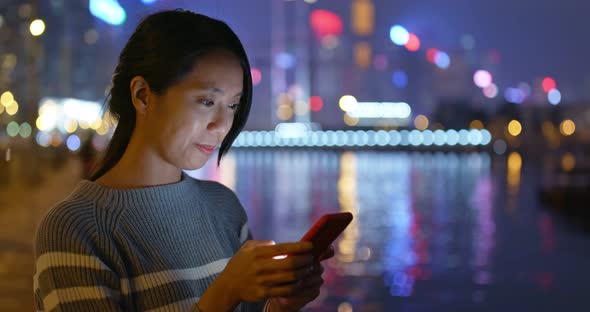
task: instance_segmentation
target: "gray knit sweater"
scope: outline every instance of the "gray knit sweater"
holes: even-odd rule
[[[225,267],[228,261],[246,240],[251,238],[244,209],[233,192],[219,183],[194,179],[184,173],[180,182],[166,185],[134,189],[111,189],[87,180],[82,180],[68,197],[49,210],[37,229],[35,245],[36,266],[34,278],[34,292],[37,310],[44,311],[196,311],[195,304],[206,289]],[[263,303],[241,303],[236,311],[263,311]]]

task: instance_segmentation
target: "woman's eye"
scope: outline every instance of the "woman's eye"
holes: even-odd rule
[[[213,106],[215,103],[211,100],[206,99],[202,99],[201,101],[200,99],[200,103],[204,105],[210,107],[208,106]]]
[[[240,104],[239,103],[236,103],[229,105],[230,109],[234,110],[234,111],[238,109]]]

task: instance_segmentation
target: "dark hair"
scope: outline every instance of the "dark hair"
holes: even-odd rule
[[[141,75],[147,82],[153,92],[161,94],[169,87],[180,80],[193,69],[199,57],[212,50],[224,49],[232,53],[238,58],[243,70],[243,93],[231,129],[223,141],[219,150],[218,164],[246,123],[252,100],[252,83],[249,63],[243,47],[238,37],[226,23],[197,13],[179,9],[159,12],[146,17],[138,26],[127,42],[120,55],[118,64],[115,69],[107,103],[110,114],[118,123],[102,161],[89,179],[95,180],[114,167],[124,154],[135,127],[136,112],[131,100],[130,85],[131,79]]]

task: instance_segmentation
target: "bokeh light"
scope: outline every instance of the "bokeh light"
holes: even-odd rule
[[[510,121],[507,128],[510,135],[515,136],[515,137],[521,134],[522,130],[522,126],[520,122],[517,120],[513,120],[511,121]]]
[[[44,21],[40,19],[35,19],[37,20],[32,21],[29,28],[30,32],[33,36],[38,36],[42,35],[45,31],[45,25]]]
[[[393,83],[396,88],[402,89],[406,87],[408,83],[408,77],[405,71],[401,70],[398,70],[393,73],[392,78]]]
[[[473,77],[474,82],[477,86],[481,88],[485,88],[491,85],[493,80],[492,76],[490,72],[485,70],[480,70],[476,71]]]
[[[5,91],[0,97],[0,104],[6,107],[14,101],[14,95],[9,91]]]
[[[435,58],[439,51],[438,49],[433,48],[429,48],[426,53],[426,57],[429,62],[433,64],[435,63]]]
[[[484,96],[491,99],[496,97],[498,95],[499,91],[497,86],[493,83],[491,83],[491,84],[484,88],[483,87],[483,92]]]
[[[571,153],[567,153],[563,155],[561,159],[561,165],[563,170],[568,172],[573,170],[574,169],[576,165],[576,161],[575,156]]]
[[[550,77],[547,77],[543,79],[542,84],[543,89],[546,93],[550,93],[549,92],[557,87],[556,83],[554,79]]]
[[[449,67],[451,62],[450,58],[448,54],[442,51],[438,51],[435,56],[434,58],[434,62],[438,68],[443,69],[445,69]]]
[[[358,102],[354,96],[350,95],[345,95],[340,98],[339,102],[339,106],[342,110],[347,112],[350,111],[354,110],[357,106]]]
[[[71,151],[76,151],[80,148],[81,144],[81,140],[80,139],[77,135],[73,134],[67,138],[66,143],[67,148]]]
[[[399,46],[404,46],[409,41],[410,37],[410,35],[408,31],[403,27],[399,25],[395,25],[391,27],[390,32],[390,38],[393,43]]]
[[[565,136],[570,136],[574,134],[576,130],[576,126],[574,122],[572,120],[568,119],[565,119],[560,125],[560,132]]]
[[[293,116],[293,109],[290,105],[282,104],[278,106],[277,111],[277,117],[281,120],[288,120],[292,118]]]
[[[318,112],[322,110],[324,104],[322,98],[319,96],[311,96],[310,99],[310,108],[312,112]]]
[[[429,121],[427,117],[423,115],[417,115],[414,120],[414,124],[415,128],[419,130],[423,130],[427,129],[429,125]]]
[[[557,89],[553,89],[549,91],[547,95],[549,103],[553,105],[557,105],[561,102],[562,96],[559,90]]]
[[[418,36],[412,33],[410,33],[409,36],[407,43],[406,42],[405,46],[408,51],[414,52],[418,51],[421,45],[421,44],[420,40]]]
[[[493,147],[494,152],[498,155],[504,155],[507,149],[507,145],[505,141],[500,139],[494,142]]]
[[[22,138],[29,138],[32,133],[32,128],[30,124],[26,122],[25,122],[20,125],[19,134]]]
[[[17,102],[13,100],[5,109],[7,114],[12,116],[16,114],[18,112],[19,108],[19,106]]]
[[[125,11],[120,5],[117,1],[111,0],[90,0],[89,5],[89,9],[92,15],[101,20],[111,25],[120,25],[124,23],[127,16]]]
[[[330,35],[337,36],[341,35],[343,28],[343,22],[341,18],[337,14],[330,11],[317,9],[312,11],[310,15],[310,25],[316,36],[320,40],[326,36]]]
[[[472,120],[469,125],[469,128],[472,129],[483,129],[484,127],[483,122],[479,120]]]
[[[262,74],[259,68],[252,68],[251,71],[252,83],[255,87],[256,86],[261,82],[262,78]]]
[[[17,122],[13,121],[7,124],[6,131],[8,135],[8,136],[13,137],[17,136],[20,130],[20,128]]]

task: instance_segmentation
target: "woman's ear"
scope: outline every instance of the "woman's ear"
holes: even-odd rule
[[[131,79],[130,86],[130,91],[132,103],[135,108],[137,114],[141,115],[146,114],[150,99],[151,91],[147,82],[142,76],[137,76]]]

